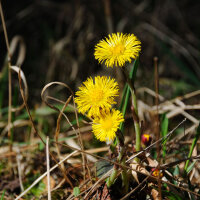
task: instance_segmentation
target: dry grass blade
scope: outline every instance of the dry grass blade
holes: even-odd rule
[[[19,74],[20,72],[20,76],[23,82],[24,88],[24,93],[25,99],[27,102],[28,98],[28,87],[27,83],[26,78],[23,72],[19,67],[15,66],[11,66],[11,69]],[[12,112],[16,112],[24,108],[25,105],[23,101],[23,104],[16,108],[12,108]]]
[[[15,147],[14,145],[13,150],[12,152],[8,152],[9,148],[8,146],[4,147],[1,147],[0,150],[0,159],[4,159],[2,158],[13,156],[17,156],[18,152],[17,154],[18,150],[18,147]],[[34,149],[33,150],[38,147],[38,144],[35,144],[26,146],[20,148],[20,152],[26,152],[28,150]]]
[[[1,20],[2,22],[4,35],[6,43],[8,55],[8,124],[9,128],[8,133],[8,137],[10,140],[10,151],[12,151],[12,139],[11,130],[10,126],[11,128],[12,116],[12,110],[11,112],[12,104],[12,85],[11,68],[11,57],[9,43],[8,38],[7,31],[5,23],[4,15],[3,13],[1,1],[0,2],[0,10]]]
[[[80,129],[79,123],[77,110],[76,109],[74,110],[75,112],[76,121],[78,128],[78,137],[79,143],[81,147],[82,151],[84,151],[84,148],[82,139]],[[82,154],[83,164],[83,173],[84,181],[85,183],[85,178],[86,174],[85,167],[85,165],[88,171],[88,174],[91,181],[91,177],[90,170],[87,164],[87,159],[84,154]],[[75,105],[74,96],[73,98],[73,102],[74,108],[76,107]]]
[[[31,186],[30,186],[22,193],[14,200],[18,200],[20,199],[32,188],[44,178],[47,174],[47,172],[46,172],[42,175],[31,184]],[[75,151],[71,153],[62,160],[57,164],[52,167],[49,171],[50,172],[51,172],[58,167],[59,167],[59,165],[65,161],[78,152],[79,151]]]
[[[16,127],[20,127],[32,125],[31,124],[29,120],[17,120],[13,122],[10,126],[6,124],[1,124],[4,125],[0,127],[5,127],[3,126],[7,125],[3,130],[1,133],[1,136],[3,136],[7,133],[9,129]]]
[[[180,160],[165,164],[161,165],[160,167],[162,170],[165,169],[176,166],[177,165],[188,160],[192,161],[193,160],[199,160],[200,159],[200,155],[198,156],[193,156],[189,158],[185,158]]]
[[[26,48],[23,38],[19,36],[15,36],[11,41],[10,48],[10,52],[11,56],[13,56],[15,51],[16,51],[18,43],[19,45],[19,52],[17,58],[16,64],[14,65],[21,66],[23,63],[25,58],[26,52]]]
[[[51,82],[45,85],[42,90],[41,95],[42,100],[49,106],[52,106],[50,105],[49,105],[47,101],[45,99],[44,94],[45,92],[50,86],[55,85],[60,85],[68,89],[69,89],[70,93],[73,95],[74,95],[72,90],[71,89],[67,84],[60,82],[54,81],[56,82]]]
[[[50,168],[49,153],[49,137],[47,137],[46,142],[46,154],[47,168],[47,180],[48,194],[48,200],[51,200],[51,192],[50,177]]]
[[[57,143],[58,141],[59,134],[60,132],[60,121],[62,116],[65,109],[69,103],[71,99],[72,95],[67,99],[67,100],[59,114],[57,121],[56,131],[55,134],[55,139]],[[61,157],[59,148],[57,144],[56,143],[56,147],[59,158],[60,161],[61,159]],[[63,163],[62,162],[61,167],[63,170],[64,172],[65,170],[65,168]]]
[[[22,193],[24,190],[22,179],[21,166],[21,165],[20,161],[22,156],[21,157],[20,152],[18,148],[18,152],[16,157],[17,163],[18,172],[20,185],[21,191]]]

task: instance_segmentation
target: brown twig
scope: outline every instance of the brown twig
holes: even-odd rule
[[[7,57],[8,61],[8,97],[9,95],[8,104],[8,128],[9,126],[8,132],[8,136],[10,139],[10,151],[12,151],[12,138],[11,131],[12,115],[12,110],[11,112],[12,106],[12,85],[11,68],[11,57],[9,44],[7,32],[5,22],[2,6],[1,1],[0,2],[0,10],[1,20],[2,22],[4,35],[6,43],[7,50],[8,54],[8,59]]]
[[[159,80],[158,63],[158,58],[156,57],[154,57],[154,70],[155,85],[156,99],[155,97],[156,103],[156,132],[155,130],[156,134],[156,136],[157,142],[160,138],[160,128],[159,111],[158,107],[159,103]],[[157,158],[158,164],[157,168],[159,171],[158,182],[159,198],[161,200],[162,200],[162,194],[161,185],[160,168],[160,147],[158,142],[156,146],[157,154]]]

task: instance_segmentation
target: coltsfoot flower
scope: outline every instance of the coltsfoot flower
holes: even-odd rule
[[[98,116],[100,115],[102,110],[110,109],[111,108],[111,104],[117,104],[114,100],[115,97],[119,95],[119,87],[117,82],[109,77],[103,76],[102,77],[98,76],[93,80],[91,77],[86,80],[79,89],[80,90],[76,92],[76,96],[75,101],[77,104],[78,111],[83,114],[87,113],[89,117],[93,117]]]
[[[95,50],[94,55],[96,60],[97,59],[102,64],[105,60],[105,65],[108,67],[118,66],[123,67],[128,60],[129,64],[132,60],[136,58],[141,50],[141,43],[134,34],[133,34],[113,33],[106,38],[102,40],[95,46]]]
[[[122,113],[118,110],[112,109],[112,111],[108,111],[108,110],[101,113],[101,116],[96,118],[93,120],[92,129],[94,134],[98,140],[103,141],[108,141],[113,140],[116,136],[116,131],[118,130],[120,123],[124,121],[124,119]]]

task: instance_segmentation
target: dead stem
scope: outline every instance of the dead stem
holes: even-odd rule
[[[76,120],[78,132],[78,138],[79,144],[81,148],[82,151],[84,151],[84,148],[82,139],[80,129],[77,110],[78,109],[74,109]],[[85,181],[85,175],[86,177],[85,167],[86,167],[88,171],[89,178],[91,181],[91,175],[90,170],[87,163],[87,157],[86,159],[85,154],[82,153],[81,156],[82,154],[83,164],[83,171],[84,183]],[[73,102],[74,108],[76,107],[75,105],[74,96],[73,98]]]
[[[48,195],[48,200],[51,200],[51,190],[50,175],[50,168],[49,153],[49,138],[47,135],[46,144],[46,155],[47,169],[47,181]]]
[[[7,32],[5,22],[4,15],[3,13],[1,1],[0,2],[0,9],[1,19],[3,27],[4,36],[5,38],[6,44],[8,55],[7,60],[8,58],[8,89],[9,87],[8,96],[9,96],[8,99],[9,99],[8,102],[8,128],[9,126],[8,131],[8,137],[10,140],[10,153],[12,150],[12,135],[11,131],[12,115],[12,110],[11,112],[12,106],[12,85],[11,68],[11,57],[9,44]]]
[[[160,128],[159,111],[158,107],[159,103],[159,80],[158,63],[158,58],[156,57],[154,57],[154,70],[155,85],[156,99],[155,97],[156,103],[156,109],[157,107],[156,112],[156,136],[157,142],[160,138]],[[158,164],[157,168],[159,172],[158,181],[159,198],[161,200],[162,200],[162,194],[161,185],[160,168],[160,147],[158,142],[156,146],[157,154],[157,158]]]
[[[20,153],[19,147],[17,150],[16,161],[17,159],[17,164],[19,179],[21,191],[22,193],[24,190],[22,178],[22,176],[21,169],[22,171],[20,160],[22,159],[22,155]]]
[[[60,123],[62,115],[65,109],[69,103],[72,97],[72,94],[67,100],[64,105],[61,111],[60,111],[59,115],[57,119],[57,124],[55,134],[55,139],[57,143],[58,141],[58,139],[60,131]],[[56,143],[56,148],[59,159],[60,161],[61,159],[61,157],[60,150],[57,144]],[[61,165],[62,170],[65,171],[65,168],[63,162]]]

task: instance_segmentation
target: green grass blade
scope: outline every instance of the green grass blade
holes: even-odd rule
[[[188,157],[189,159],[192,155],[192,153],[196,145],[200,135],[200,123],[198,127],[194,138],[189,152]],[[189,160],[187,160],[185,166],[184,170],[185,170],[186,173],[188,170]]]
[[[161,133],[162,137],[165,137],[167,135],[168,131],[168,127],[169,121],[167,117],[166,118],[166,114],[163,114],[161,117]],[[166,153],[166,139],[163,143],[163,149],[162,147],[163,153],[163,159],[165,157]]]
[[[122,111],[125,99],[127,91],[128,85],[127,83],[126,83],[123,90],[122,95],[121,104],[120,102],[119,110]]]
[[[136,78],[136,75],[139,63],[139,57],[136,57],[138,58],[134,61],[133,66],[131,69],[130,73],[129,74],[129,78],[132,80],[133,84]]]
[[[126,92],[126,94],[123,106],[122,111],[123,116],[125,116],[125,115],[127,108],[130,96],[130,89],[128,85]],[[119,128],[122,132],[123,134],[124,128],[124,123],[120,123],[120,128]]]
[[[5,190],[4,189],[2,196],[1,195],[1,200],[3,200],[5,194]]]
[[[195,161],[191,163],[187,169],[186,172],[188,175],[193,168],[196,162],[197,161]]]

